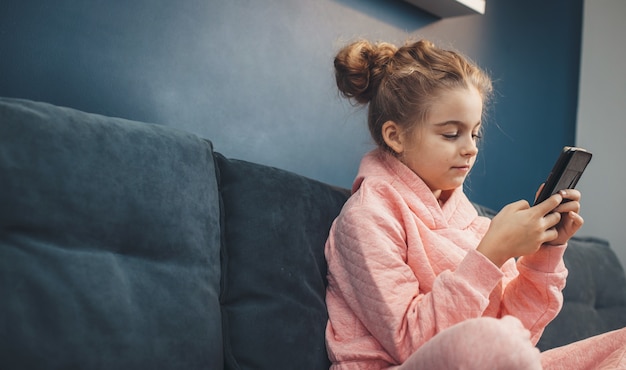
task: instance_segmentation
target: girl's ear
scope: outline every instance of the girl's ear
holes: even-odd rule
[[[383,124],[382,129],[382,135],[383,139],[389,148],[390,148],[397,154],[403,153],[404,149],[403,141],[403,136],[401,128],[398,124],[393,121],[388,121]]]

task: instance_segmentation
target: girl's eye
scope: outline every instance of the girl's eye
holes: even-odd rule
[[[461,132],[455,132],[453,133],[443,133],[442,135],[445,139],[450,140],[454,140],[459,138],[462,134]],[[482,135],[478,132],[471,134],[472,139],[477,140],[481,139],[482,137]]]

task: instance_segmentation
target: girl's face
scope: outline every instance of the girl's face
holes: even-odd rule
[[[445,202],[453,190],[462,185],[474,164],[478,152],[477,141],[480,137],[481,120],[483,108],[482,98],[476,89],[472,88],[460,88],[442,93],[432,106],[426,121],[418,125],[413,129],[400,134],[401,143],[401,150],[398,154],[401,161],[419,176],[429,187],[441,202]]]

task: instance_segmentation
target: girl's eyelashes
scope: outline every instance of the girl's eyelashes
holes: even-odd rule
[[[460,133],[456,132],[458,133],[448,133],[442,134],[443,137],[447,139],[455,139],[459,137],[460,135]],[[477,140],[482,138],[482,135],[479,133],[472,133],[472,138]]]
[[[457,133],[446,133],[441,135],[447,139],[454,139],[458,138],[459,134]]]

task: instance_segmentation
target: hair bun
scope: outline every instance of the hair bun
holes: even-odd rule
[[[361,40],[351,43],[340,50],[336,56],[334,61],[336,82],[339,90],[344,97],[350,98],[361,104],[366,104],[374,97],[386,72],[386,66],[397,50],[396,46],[386,43],[373,44],[368,41]]]

